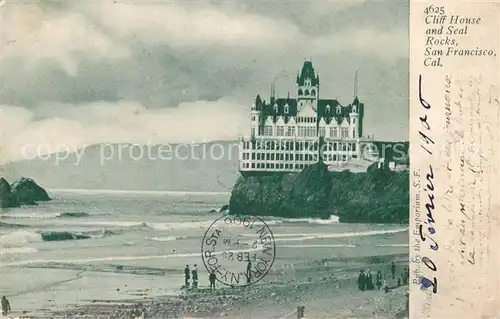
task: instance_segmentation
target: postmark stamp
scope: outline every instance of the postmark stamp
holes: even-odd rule
[[[266,276],[270,270],[275,260],[276,248],[274,237],[272,232],[268,225],[260,218],[256,216],[235,216],[227,214],[215,220],[206,231],[202,241],[201,250],[203,262],[208,272],[215,275],[215,279],[222,284],[230,286],[245,286],[256,283]]]

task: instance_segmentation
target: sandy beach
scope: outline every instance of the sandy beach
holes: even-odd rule
[[[122,301],[95,301],[92,305],[78,306],[62,311],[47,313],[51,318],[121,318],[130,318],[130,313],[134,305],[141,303],[147,310],[148,318],[277,318],[296,318],[296,306],[305,306],[304,318],[404,318],[408,315],[405,312],[407,285],[397,286],[397,281],[390,278],[389,263],[392,259],[397,261],[396,275],[400,274],[408,264],[408,256],[403,254],[345,260],[345,268],[333,268],[328,265],[335,260],[325,259],[307,264],[295,264],[288,269],[277,273],[270,273],[268,280],[246,287],[218,287],[214,292],[203,286],[196,290],[185,291],[181,295],[150,298],[145,295],[143,299]],[[389,294],[381,290],[363,291],[358,290],[356,280],[360,269],[369,269],[374,273],[381,269],[391,288]]]

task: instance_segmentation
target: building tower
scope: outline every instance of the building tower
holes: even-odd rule
[[[297,99],[299,112],[303,110],[306,107],[312,107],[316,112],[317,108],[317,103],[319,96],[319,75],[316,74],[313,66],[311,61],[305,61],[302,68],[301,72],[297,76]]]

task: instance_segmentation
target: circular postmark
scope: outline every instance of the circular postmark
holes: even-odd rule
[[[274,237],[272,232],[268,225],[260,218],[255,216],[237,216],[226,214],[215,220],[206,231],[202,241],[201,250],[203,262],[208,272],[220,283],[231,286],[246,286],[260,281],[269,271],[274,263],[276,247]]]

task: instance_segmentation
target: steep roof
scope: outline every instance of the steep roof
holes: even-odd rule
[[[311,61],[305,61],[303,65],[302,69],[299,75],[297,75],[297,84],[300,85],[304,85],[304,83],[307,78],[311,79],[311,84],[312,86],[316,86],[319,82],[319,76],[316,75],[314,68]]]

